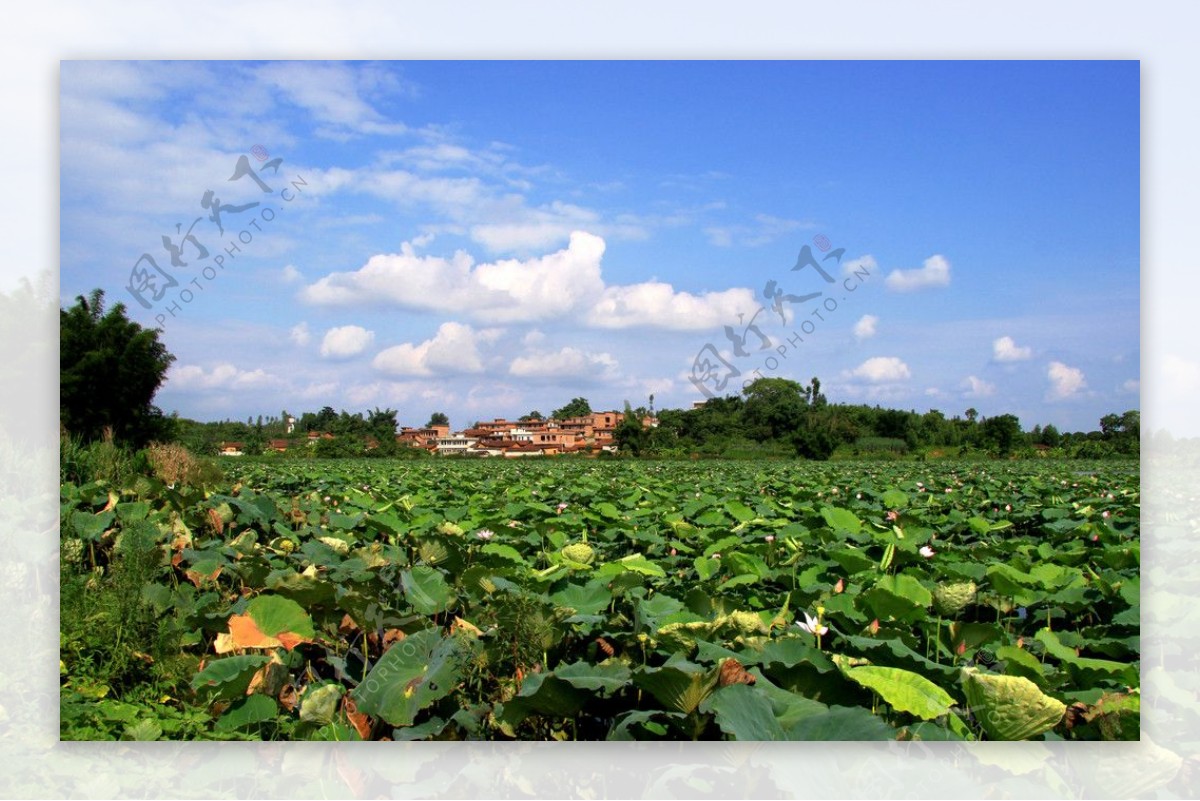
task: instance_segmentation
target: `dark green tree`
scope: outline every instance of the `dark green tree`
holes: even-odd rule
[[[981,428],[981,438],[986,445],[996,450],[1000,456],[1005,456],[1011,453],[1015,447],[1023,441],[1023,435],[1019,420],[1014,414],[1004,414],[984,419]]]
[[[554,411],[551,416],[555,419],[559,420],[590,415],[592,410],[586,398],[580,397],[576,397],[563,407]]]
[[[431,416],[425,427],[427,428],[431,428],[435,426],[449,426],[450,422],[448,416],[441,412],[434,412]]]
[[[624,415],[622,421],[615,429],[613,435],[615,441],[621,450],[626,451],[635,456],[640,456],[646,450],[650,442],[649,431],[643,427],[641,419],[630,407],[626,401]]]
[[[540,421],[544,419],[540,411],[534,410],[518,418],[520,422],[536,421]]]
[[[95,289],[87,299],[78,295],[76,304],[69,309],[60,309],[60,423],[68,433],[89,441],[101,438],[105,429],[111,427],[115,439],[140,448],[152,440],[170,438],[169,422],[152,401],[175,358],[158,339],[158,330],[144,328],[128,319],[124,305],[120,303],[105,311],[103,290]]]

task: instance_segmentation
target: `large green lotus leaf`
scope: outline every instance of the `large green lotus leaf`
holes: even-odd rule
[[[443,638],[437,629],[426,629],[393,644],[377,662],[353,693],[353,698],[360,713],[378,717],[395,726],[413,725],[417,713],[452,692],[461,678],[463,663],[469,655],[472,641],[461,638]]]
[[[825,712],[804,717],[785,731],[786,739],[806,741],[878,741],[895,739],[898,732],[868,710],[861,707],[832,706]]]
[[[277,595],[261,595],[252,599],[247,605],[245,614],[249,616],[264,635],[279,638],[283,635],[291,635],[309,641],[315,634],[313,622],[310,616],[296,601]]]
[[[1005,662],[1004,672],[1008,675],[1023,676],[1043,688],[1047,688],[1047,682],[1041,662],[1032,654],[1028,650],[1011,645],[1004,645],[997,648],[995,652],[996,658]]]
[[[909,501],[908,495],[902,491],[897,489],[887,489],[882,496],[882,501],[884,505],[890,509],[899,509],[907,505]]]
[[[236,700],[214,724],[214,730],[225,732],[244,729],[273,720],[278,716],[279,710],[277,702],[272,698],[258,693]]]
[[[271,660],[267,655],[241,655],[210,661],[205,668],[193,677],[191,687],[196,690],[204,690],[212,700],[237,698],[244,695],[253,676],[262,665]]]
[[[848,635],[843,638],[857,653],[871,660],[873,664],[905,668],[937,681],[943,686],[952,686],[959,678],[957,668],[947,665],[938,664],[915,651],[899,639],[892,637],[873,637]]]
[[[923,615],[925,610],[932,604],[932,593],[911,576],[901,575],[884,575],[873,587],[859,595],[856,603],[865,604],[879,620],[911,620]]]
[[[588,691],[577,688],[569,682],[551,674],[531,674],[526,677],[520,692],[517,696],[497,707],[495,717],[509,728],[509,736],[516,736],[511,730],[531,714],[538,714],[560,718],[572,717],[582,708],[590,695]]]
[[[946,714],[954,703],[954,699],[940,687],[918,674],[895,667],[862,666],[849,669],[845,674],[853,681],[876,692],[883,700],[897,710],[910,713],[924,720],[931,720]]]
[[[700,705],[716,688],[718,680],[718,673],[716,669],[706,670],[694,665],[676,667],[668,664],[660,668],[643,668],[634,672],[633,680],[636,685],[647,691],[668,709],[688,714],[696,710]]]
[[[631,675],[629,668],[622,664],[614,662],[602,664],[593,664],[582,661],[554,668],[553,675],[579,689],[597,691],[604,695],[611,695],[629,683]]]
[[[755,519],[756,515],[754,511],[740,502],[731,500],[725,503],[725,509],[731,516],[740,522],[745,523]]]
[[[821,514],[828,526],[835,531],[847,531],[851,533],[857,533],[862,529],[862,524],[858,517],[851,511],[838,507],[822,507]]]
[[[700,710],[713,713],[717,724],[724,733],[739,741],[773,741],[783,739],[783,728],[773,714],[772,705],[764,694],[745,684],[734,684],[718,690],[703,702]]]
[[[550,600],[556,607],[574,609],[576,614],[589,615],[599,614],[612,602],[612,592],[603,581],[592,581],[584,585],[570,584],[561,590],[550,595]]]
[[[440,571],[430,567],[421,565],[405,571],[401,574],[401,583],[406,599],[416,612],[426,615],[431,615],[447,610],[453,598],[453,591]]]
[[[639,553],[634,553],[615,561],[607,563],[597,571],[598,575],[603,576],[617,575],[622,572],[631,572],[643,575],[658,577],[665,577],[665,572],[662,567],[650,561],[643,555]]]
[[[989,737],[995,740],[1025,740],[1047,731],[1057,725],[1067,709],[1062,702],[1044,694],[1033,682],[1022,677],[992,674],[972,668],[964,668],[965,681],[964,690],[971,711]]]
[[[1109,660],[1079,657],[1074,649],[1063,644],[1057,634],[1050,629],[1044,628],[1036,633],[1035,638],[1045,646],[1047,652],[1090,681],[1116,680],[1131,686],[1137,686],[1139,682],[1137,665]]]

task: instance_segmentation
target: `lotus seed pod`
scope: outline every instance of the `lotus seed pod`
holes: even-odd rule
[[[562,555],[569,560],[583,564],[589,565],[594,561],[595,555],[594,551],[591,546],[585,543],[575,543],[565,546],[561,551]]]
[[[465,532],[462,528],[456,524],[448,521],[444,521],[438,525],[437,529],[440,533],[452,536],[460,536]]]
[[[973,581],[940,584],[933,593],[935,611],[942,615],[949,616],[956,614],[973,602],[976,596],[977,586]]]
[[[283,539],[278,542],[277,546],[278,550],[290,554],[296,550],[296,544],[293,540],[287,539]]]
[[[991,740],[1025,740],[1051,729],[1060,722],[1066,711],[1066,706],[1060,701],[1044,694],[1033,682],[1023,677],[993,674],[972,668],[964,668],[966,698],[971,710]]]

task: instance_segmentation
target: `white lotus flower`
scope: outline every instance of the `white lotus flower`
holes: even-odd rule
[[[821,624],[818,618],[814,618],[804,611],[805,622],[797,622],[797,626],[803,630],[819,637],[828,631],[828,627]]]
[[[920,555],[926,558],[932,558],[935,554],[935,552],[930,546],[926,545],[920,548],[919,551]]]
[[[494,532],[488,529],[482,529],[475,533],[477,537],[483,540],[489,540],[494,536]]]

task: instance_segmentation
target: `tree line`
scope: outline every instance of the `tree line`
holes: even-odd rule
[[[1024,431],[1017,417],[1008,413],[982,418],[974,408],[949,418],[938,409],[922,413],[864,405],[830,403],[815,376],[807,386],[784,378],[761,378],[748,385],[741,394],[714,398],[689,410],[665,409],[654,414],[657,425],[642,425],[653,409],[653,394],[648,408],[625,405],[626,416],[614,435],[621,452],[634,456],[771,456],[828,459],[834,456],[900,458],[913,456],[987,454],[1002,456],[1045,450],[1057,455],[1090,458],[1139,455],[1141,414],[1135,410],[1103,416],[1096,431],[1063,433],[1051,424]],[[221,442],[241,442],[244,452],[261,453],[276,439],[306,440],[309,432],[334,435],[319,438],[312,451],[316,456],[404,456],[420,452],[395,442],[398,410],[377,408],[365,413],[338,412],[329,406],[293,417],[284,409],[279,415],[204,423],[164,414],[152,401],[174,359],[152,329],[145,329],[128,319],[121,303],[106,310],[101,289],[60,311],[60,423],[63,434],[85,444],[107,438],[138,449],[152,441],[181,443],[197,454],[215,454]],[[550,414],[555,420],[591,414],[588,399],[578,396]],[[445,414],[434,412],[425,427],[450,424]],[[536,409],[520,418],[522,422],[544,419]]]

